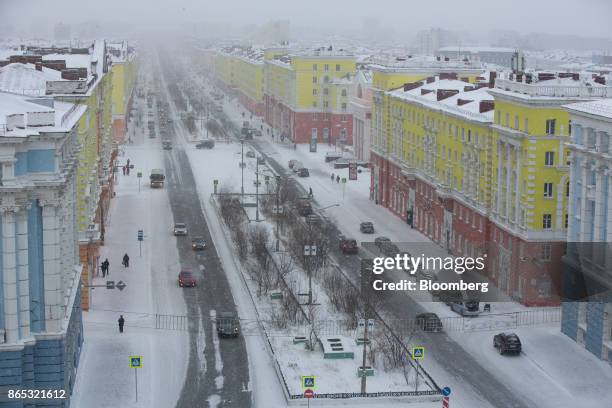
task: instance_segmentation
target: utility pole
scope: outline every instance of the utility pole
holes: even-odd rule
[[[279,250],[279,242],[280,238],[279,233],[279,221],[280,215],[279,210],[280,212],[279,205],[279,200],[280,182],[281,178],[280,176],[276,176],[276,252],[280,251]]]
[[[360,272],[360,286],[364,307],[364,333],[363,346],[361,374],[361,393],[364,394],[366,393],[367,378],[366,373],[368,333],[368,318],[370,314],[369,294],[372,287],[371,285],[372,275],[372,259],[361,259]]]
[[[366,394],[366,387],[367,377],[366,372],[367,354],[368,332],[368,323],[367,304],[366,306],[366,310],[364,322],[364,327],[363,350],[362,354],[361,387],[361,394]]]
[[[241,139],[241,165],[240,163],[241,169],[241,195],[242,203],[244,203],[244,169],[245,165],[244,160],[244,139]]]
[[[259,207],[258,205],[259,201],[258,197],[259,183],[259,173],[258,169],[259,165],[259,157],[257,157],[256,162],[256,222],[260,221],[259,220]]]

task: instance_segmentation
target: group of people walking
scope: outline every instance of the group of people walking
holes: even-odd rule
[[[102,278],[106,277],[110,275],[109,271],[110,263],[107,257],[100,265],[100,271],[102,274]],[[129,267],[129,254],[125,253],[122,259],[122,264],[125,268]],[[98,275],[99,277],[99,272]]]
[[[336,183],[339,184],[340,182],[340,177],[339,175],[335,175],[333,172],[331,175],[331,181],[333,182],[335,178]]]

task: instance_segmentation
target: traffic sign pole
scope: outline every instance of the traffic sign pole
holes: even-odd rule
[[[138,393],[137,378],[137,374],[138,370],[136,369],[134,369],[135,375],[135,388],[136,398],[136,402],[138,402]]]

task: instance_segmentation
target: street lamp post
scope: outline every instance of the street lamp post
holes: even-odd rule
[[[241,170],[241,195],[242,203],[244,203],[244,139],[241,139],[241,164],[240,162]]]
[[[279,211],[280,211],[279,206],[279,202],[280,182],[281,178],[280,176],[276,176],[276,252],[280,251],[279,250],[279,238],[280,240],[279,231],[279,220],[280,216]]]

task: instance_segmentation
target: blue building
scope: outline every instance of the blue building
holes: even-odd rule
[[[572,141],[568,146],[571,152],[569,194],[567,253],[564,260],[566,266],[564,276],[564,300],[562,304],[562,332],[582,345],[593,354],[602,359],[612,361],[612,176],[612,99],[578,103],[565,106],[571,116],[572,132]]]
[[[75,172],[78,149],[75,126],[87,107],[47,99],[22,96],[0,92],[0,387],[27,389],[50,389],[65,390],[67,399],[51,401],[0,403],[1,407],[28,407],[43,406],[68,407],[77,369],[83,338],[82,316],[80,304],[80,271],[77,240]]]

